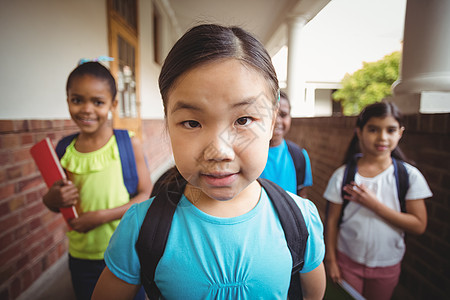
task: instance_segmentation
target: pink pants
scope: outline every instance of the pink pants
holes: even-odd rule
[[[401,263],[392,266],[384,267],[374,267],[372,268],[356,262],[341,252],[337,251],[337,259],[342,278],[346,281],[368,300],[376,299],[377,300],[390,299],[397,284],[398,284],[401,268]]]

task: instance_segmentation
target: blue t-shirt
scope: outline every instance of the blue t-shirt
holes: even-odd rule
[[[156,269],[155,281],[164,299],[286,299],[290,281],[292,260],[278,216],[264,189],[258,204],[246,214],[231,218],[221,218],[208,215],[197,208],[182,195],[175,212],[165,251]],[[153,199],[134,205],[126,212],[113,236],[105,253],[105,262],[114,275],[128,283],[136,285],[140,284],[140,265],[135,246],[143,220]],[[307,273],[319,266],[323,259],[325,252],[322,223],[316,208],[312,202],[291,194],[302,211],[309,234],[305,256],[305,263],[301,273]]]
[[[295,167],[292,157],[289,152],[286,141],[283,139],[282,143],[277,146],[269,148],[268,159],[264,170],[260,177],[267,179],[276,183],[284,189],[295,194],[297,193],[297,179]],[[302,148],[302,152],[305,158],[305,175],[303,185],[304,187],[313,185],[310,160],[306,150]]]

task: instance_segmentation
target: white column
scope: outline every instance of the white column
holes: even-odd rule
[[[292,105],[291,113],[293,117],[305,116],[307,110],[305,106],[305,80],[304,69],[302,61],[302,48],[301,33],[307,22],[307,18],[300,16],[295,16],[288,19],[288,52],[287,75],[287,93],[291,101],[291,107]]]
[[[316,86],[314,85],[309,84],[305,84],[305,102],[304,108],[305,106],[305,110],[303,113],[304,116],[313,117],[315,113],[316,90]]]
[[[446,111],[450,108],[450,0],[429,0],[425,1],[415,0],[408,0],[407,4],[405,22],[403,50],[400,77],[392,86],[394,94],[393,100],[410,113],[419,111],[423,112]]]

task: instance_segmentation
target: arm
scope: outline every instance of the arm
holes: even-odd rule
[[[326,284],[325,269],[322,262],[318,267],[311,271],[307,273],[300,273],[300,279],[302,288],[303,300],[315,299],[319,300],[323,298],[325,292]]]
[[[311,164],[308,153],[307,152],[304,148],[301,150],[305,160],[305,172],[304,177],[303,186],[299,192],[298,195],[303,198],[308,199],[308,195],[309,187],[313,185],[313,181]]]
[[[326,219],[325,238],[326,250],[325,261],[327,274],[334,282],[338,282],[341,280],[341,276],[336,257],[337,249],[338,226],[338,222],[340,217],[342,208],[342,204],[338,204],[330,202],[328,202],[329,207],[328,208],[327,221]]]
[[[308,199],[308,187],[304,187],[300,190],[299,195],[299,196],[305,199]]]
[[[353,182],[352,183],[344,187],[344,189],[349,195],[345,196],[349,201],[353,201],[362,205],[371,210],[382,218],[387,222],[409,233],[418,234],[424,233],[427,223],[427,213],[424,201],[424,199],[410,200],[406,201],[406,213],[399,212],[386,206],[378,200],[373,192],[364,185],[358,185]]]
[[[305,175],[303,185],[303,187],[300,192],[300,196],[304,198],[308,198],[308,193],[309,187],[313,185],[313,180],[311,162],[308,154],[306,150],[307,149],[302,149],[302,153],[305,159]]]
[[[81,232],[87,232],[103,224],[122,218],[123,215],[132,204],[141,202],[148,199],[150,194],[152,185],[151,183],[150,176],[145,160],[140,141],[134,136],[131,140],[135,156],[137,172],[139,180],[138,179],[137,193],[128,203],[114,208],[89,212],[83,214],[77,219],[73,219],[70,224],[74,230]]]
[[[50,210],[54,212],[59,212],[59,207],[68,207],[76,204],[79,197],[78,191],[71,181],[67,180],[58,180],[53,185],[43,197],[43,202],[46,207]]]
[[[96,285],[91,300],[112,299],[133,299],[139,290],[141,285],[133,285],[126,282],[122,280],[117,277],[110,271],[108,267],[105,268],[100,276],[98,281]]]

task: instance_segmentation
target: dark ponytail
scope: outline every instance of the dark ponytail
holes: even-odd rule
[[[187,182],[182,176],[176,167],[177,166],[173,166],[173,167],[169,169],[162,175],[159,178],[154,184],[150,197],[156,196],[160,193],[166,193],[168,199],[179,199],[182,195]]]

